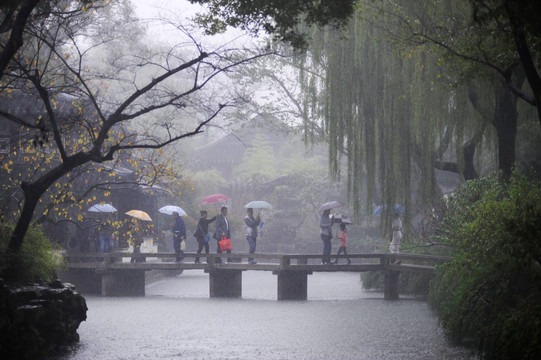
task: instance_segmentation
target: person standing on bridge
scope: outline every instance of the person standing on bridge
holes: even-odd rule
[[[346,228],[346,224],[344,223],[340,223],[340,237],[339,235],[340,242],[340,246],[337,255],[339,255],[343,252],[347,257],[347,259],[348,265],[352,263],[347,253],[347,243]],[[335,264],[339,263],[338,262],[338,257],[337,257],[334,263]]]
[[[399,213],[395,213],[394,218],[392,224],[392,229],[393,231],[392,236],[392,240],[390,246],[390,253],[393,254],[398,254],[399,252],[399,248],[402,237],[402,223],[401,218]],[[393,263],[394,264],[400,264],[400,260],[396,259]]]
[[[216,220],[216,230],[213,237],[217,240],[217,253],[219,254],[223,253],[219,243],[223,237],[230,239],[230,230],[229,223],[227,218],[228,208],[224,206],[221,208],[221,212],[218,216]],[[221,258],[217,258],[215,262],[219,263],[221,262]],[[230,254],[232,250],[226,250],[226,253]],[[230,262],[230,259],[227,260]]]
[[[330,210],[324,210],[320,218],[319,227],[320,225],[320,235],[323,242],[323,251],[322,264],[332,264],[330,256],[332,249],[331,238],[332,240],[332,227],[334,223],[334,217],[330,218]]]
[[[249,253],[254,255],[256,248],[256,241],[258,234],[258,227],[261,223],[261,219],[259,213],[255,219],[253,213],[253,208],[247,208],[247,214],[244,219],[245,231],[246,238],[249,245]],[[248,259],[249,264],[257,264],[252,257]]]
[[[182,218],[176,210],[172,214],[175,221],[173,227],[173,243],[175,252],[177,255],[176,262],[180,262],[184,258],[179,255],[184,253],[181,247],[181,243],[186,237],[186,231],[185,224]]]
[[[109,214],[105,213],[104,217],[102,218],[98,227],[99,244],[98,253],[108,253],[112,251],[114,246],[114,232],[115,230],[113,225],[112,220]]]
[[[130,227],[130,242],[133,247],[133,254],[141,254],[141,246],[143,242],[143,231],[142,224],[136,219],[132,217]],[[130,263],[139,262],[146,262],[146,259],[142,258],[137,258],[132,256]]]
[[[202,210],[199,215],[201,215],[199,220],[197,229],[194,235],[196,237],[198,244],[198,248],[197,253],[200,254],[204,248],[207,255],[209,252],[209,247],[210,235],[208,232],[208,228],[209,224],[216,220],[217,216],[215,216],[211,219],[207,219],[208,213],[206,210]],[[195,257],[195,263],[200,263],[199,257]]]

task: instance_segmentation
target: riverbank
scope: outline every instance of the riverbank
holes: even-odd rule
[[[7,286],[0,278],[0,358],[5,359],[34,359],[42,357],[79,341],[79,335],[77,331],[81,322],[87,319],[87,307],[85,299],[78,293],[72,285],[56,280],[46,284],[35,284],[16,287]]]

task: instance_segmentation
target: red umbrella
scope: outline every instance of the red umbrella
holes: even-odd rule
[[[231,199],[227,196],[222,194],[215,194],[207,196],[200,202],[200,206],[211,204],[214,203],[218,203],[225,202]]]

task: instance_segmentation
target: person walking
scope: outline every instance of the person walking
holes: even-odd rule
[[[114,229],[110,215],[106,214],[104,219],[102,219],[98,228],[99,244],[98,253],[107,253],[111,252],[114,246]]]
[[[320,225],[320,235],[323,242],[323,251],[322,264],[332,264],[331,259],[330,261],[330,256],[332,249],[331,241],[332,237],[332,226],[334,223],[334,217],[330,218],[330,210],[324,210],[320,218],[319,227]]]
[[[346,224],[344,223],[340,223],[340,234],[338,238],[340,241],[340,246],[337,255],[339,255],[343,252],[347,257],[347,259],[348,265],[352,263],[347,253],[347,243],[346,228]],[[338,264],[338,256],[335,260],[334,264]]]
[[[401,218],[399,213],[395,213],[395,215],[392,224],[392,229],[393,231],[392,236],[392,240],[389,248],[391,254],[398,254],[399,252],[399,248],[402,237],[402,223]],[[401,264],[400,260],[396,259],[395,259],[393,263],[394,264]]]
[[[176,262],[180,262],[184,258],[179,255],[185,253],[181,248],[181,243],[186,237],[186,231],[185,224],[183,220],[180,216],[178,212],[173,212],[172,214],[174,219],[173,232],[173,243],[175,252],[177,255]]]
[[[141,254],[141,246],[143,242],[143,232],[142,225],[137,219],[133,218],[130,225],[130,242],[133,247],[133,254]],[[139,258],[132,256],[129,263],[140,262],[144,262],[147,260],[143,258]]]
[[[252,207],[247,209],[247,214],[244,219],[245,231],[246,238],[249,245],[249,253],[254,255],[256,248],[256,241],[258,234],[258,227],[261,223],[261,219],[259,213],[255,219],[253,215],[253,211]],[[248,259],[248,264],[257,264],[253,257]]]
[[[223,253],[219,243],[223,237],[230,239],[230,231],[229,222],[227,218],[228,208],[224,206],[221,209],[221,213],[217,216],[216,223],[216,230],[213,237],[217,240],[217,253],[219,254]],[[215,262],[219,263],[221,262],[221,258],[217,258]],[[228,249],[226,253],[230,254],[232,250]],[[228,262],[232,261],[228,257]]]
[[[216,220],[217,216],[215,216],[211,219],[207,219],[208,213],[205,209],[200,212],[200,218],[198,224],[197,230],[194,234],[198,243],[198,248],[197,253],[200,254],[204,248],[207,255],[209,252],[209,247],[210,235],[208,232],[208,225]],[[199,257],[195,257],[195,263],[200,263]]]

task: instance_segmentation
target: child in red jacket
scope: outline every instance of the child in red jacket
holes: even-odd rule
[[[347,246],[346,225],[345,223],[340,223],[340,234],[338,238],[336,239],[340,239],[340,246],[337,255],[339,255],[343,252],[346,255],[348,255],[346,250]],[[348,265],[352,263],[349,257],[347,257]],[[336,264],[338,263],[338,259],[337,257],[334,263]]]

